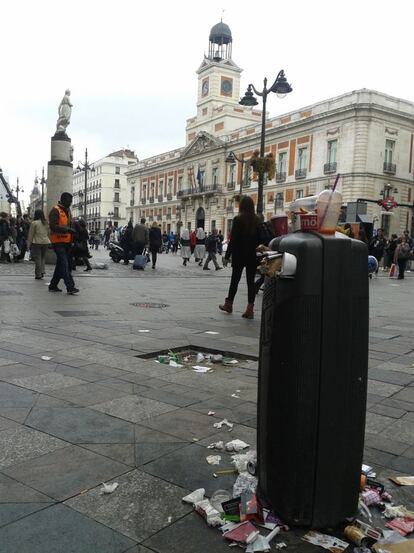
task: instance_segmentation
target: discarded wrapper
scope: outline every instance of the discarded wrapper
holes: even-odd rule
[[[102,495],[106,494],[110,494],[114,492],[117,488],[120,485],[116,482],[109,484],[103,483],[102,486],[103,486],[100,491]]]
[[[386,527],[397,531],[403,536],[405,536],[414,531],[414,519],[407,517],[398,517],[384,523]]]
[[[410,539],[403,542],[394,543],[390,544],[377,544],[373,546],[373,550],[377,553],[412,553],[414,550],[414,539]]]
[[[253,542],[259,534],[259,532],[251,522],[247,521],[239,524],[234,527],[226,532],[224,532],[223,537],[231,541],[248,544]]]
[[[186,503],[194,504],[198,503],[204,499],[205,494],[205,490],[204,488],[200,488],[195,490],[186,496],[182,498],[182,501]]]
[[[250,553],[269,552],[270,550],[270,546],[268,542],[267,538],[259,534],[254,541],[248,544],[246,548],[246,553]]]
[[[201,373],[205,373],[211,371],[212,369],[211,367],[207,367],[198,365],[196,365],[192,367],[195,372]]]
[[[314,531],[310,531],[306,534],[301,539],[310,543],[321,547],[334,553],[340,553],[348,547],[348,543],[335,537]]]
[[[47,361],[51,360],[53,358],[49,356],[41,356],[41,359]]]
[[[249,463],[257,463],[257,453],[254,449],[245,453],[241,453],[232,455],[232,462],[236,467],[239,472],[245,472],[248,468]]]
[[[233,486],[233,497],[239,497],[244,492],[250,491],[251,492],[256,492],[258,482],[257,478],[253,476],[246,472],[241,472],[237,478]]]
[[[239,516],[240,514],[240,507],[241,499],[239,496],[238,498],[234,498],[229,500],[222,503],[222,507],[225,514],[230,515],[235,515]]]
[[[207,448],[208,449],[212,449],[223,450],[224,448],[224,442],[222,441],[217,441],[219,442],[214,442],[208,445]]]
[[[213,507],[208,499],[205,499],[195,504],[195,509],[198,514],[204,518],[209,526],[222,526],[223,522],[218,511]]]
[[[225,445],[225,449],[230,452],[238,452],[248,447],[251,447],[247,443],[239,439],[235,439],[230,441]]]
[[[373,527],[358,519],[356,519],[353,524],[355,526],[363,531],[366,536],[376,540],[380,539],[382,536],[382,532],[378,529]]]
[[[222,513],[224,512],[223,505],[222,507],[223,502],[228,502],[226,501],[231,500],[231,496],[230,493],[225,490],[216,490],[212,495],[210,499],[211,504],[218,512]]]
[[[211,456],[207,456],[206,459],[207,463],[211,465],[219,465],[221,460],[221,456],[217,455],[209,455]]]
[[[220,429],[224,426],[226,426],[230,429],[228,430],[232,430],[234,426],[232,422],[231,424],[226,418],[221,421],[213,424],[213,427]]]
[[[175,360],[171,359],[169,362],[169,366],[176,368],[182,368],[183,366],[183,365],[176,362]]]
[[[398,485],[403,486],[414,486],[414,476],[390,476],[389,478],[390,480]]]
[[[384,511],[383,512],[384,517],[389,518],[403,517],[407,517],[413,519],[414,519],[414,511],[409,511],[406,507],[402,505],[396,506],[391,505],[387,505]]]
[[[215,415],[215,411],[210,410],[209,412],[208,410],[208,416],[214,416]]]
[[[261,505],[257,498],[256,494],[250,491],[241,493],[240,512],[240,520],[242,521],[249,520],[254,522],[263,523],[263,514]]]

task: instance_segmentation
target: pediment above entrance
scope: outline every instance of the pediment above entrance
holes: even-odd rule
[[[218,147],[222,147],[226,144],[222,140],[215,137],[209,133],[205,131],[201,131],[188,146],[187,146],[182,155],[182,157],[190,156],[194,154],[198,154],[208,150],[217,148]]]

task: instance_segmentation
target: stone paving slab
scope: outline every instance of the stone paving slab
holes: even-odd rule
[[[120,484],[113,494],[102,496],[98,487],[82,495],[69,500],[65,504],[76,510],[127,536],[137,541],[142,541],[169,525],[168,517],[175,521],[191,511],[193,507],[182,503],[181,498],[189,492],[185,489],[180,488],[143,472],[139,470],[135,470],[115,480]]]
[[[37,490],[57,501],[62,501],[95,486],[100,483],[113,478],[128,471],[129,467],[87,450],[76,446],[70,446],[63,449],[50,453],[41,456],[8,468],[3,469],[4,474]]]
[[[148,422],[154,417],[163,413],[170,413],[178,408],[175,406],[143,397],[135,396],[124,396],[126,397],[116,399],[95,405],[93,405],[93,409],[121,419],[136,423],[142,421]]]
[[[67,447],[67,443],[61,440],[42,432],[37,431],[26,427],[17,427],[4,430],[0,432],[0,471],[4,469],[28,459],[32,459],[53,451]]]
[[[38,553],[123,553],[129,548],[134,545],[134,541],[119,533],[64,505],[54,505],[48,508],[44,509],[0,529],[0,542],[3,552]]]
[[[34,408],[31,413],[26,422],[27,425],[72,443],[134,443],[134,426],[129,422],[120,420],[87,408],[72,407],[74,408]]]

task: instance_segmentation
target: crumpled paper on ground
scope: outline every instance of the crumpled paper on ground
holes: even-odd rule
[[[219,442],[214,442],[208,445],[207,448],[208,449],[212,449],[223,450],[224,448],[224,442],[222,441],[217,441]]]
[[[237,478],[233,486],[233,497],[235,498],[240,496],[244,492],[249,491],[255,494],[258,482],[256,477],[251,475],[247,472],[241,472]]]
[[[204,499],[205,493],[205,489],[203,488],[199,488],[182,498],[182,501],[188,503],[193,504],[193,505],[200,502]]]
[[[248,447],[250,447],[250,445],[243,441],[239,439],[235,439],[226,443],[225,448],[227,451],[232,452],[238,452]]]
[[[106,494],[110,494],[114,492],[117,488],[120,485],[116,482],[109,484],[103,483],[102,486],[103,486],[100,491],[102,495]]]
[[[207,463],[213,465],[219,465],[221,460],[221,456],[217,455],[209,455],[211,456],[207,456],[206,459]]]
[[[384,511],[383,512],[384,517],[389,518],[403,517],[407,517],[413,519],[414,519],[414,512],[412,511],[407,510],[405,506],[401,505],[397,506],[391,505],[387,505]]]
[[[334,553],[341,553],[348,547],[348,543],[335,537],[314,531],[310,531],[302,537],[302,540],[315,545],[321,547]]]
[[[244,472],[247,470],[248,463],[253,462],[251,463],[256,463],[257,459],[257,453],[254,449],[245,453],[243,453],[232,455],[232,462],[235,466],[239,473]]]
[[[221,421],[213,424],[213,427],[220,429],[224,426],[227,426],[231,431],[233,428],[234,424],[229,422],[226,418]]]

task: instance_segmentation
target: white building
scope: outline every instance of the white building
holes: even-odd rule
[[[86,200],[86,219],[89,230],[103,231],[108,224],[112,224],[117,227],[125,225],[129,219],[126,211],[127,197],[127,186],[125,173],[130,165],[135,165],[138,160],[134,152],[126,148],[112,153],[107,156],[90,164],[92,169],[86,172],[87,185]],[[72,213],[75,218],[80,217],[84,218],[84,211],[83,200],[85,193],[85,172],[75,168],[73,175],[73,196]]]
[[[392,197],[399,204],[413,205],[414,195],[413,165],[414,103],[370,90],[362,89],[320,102],[266,121],[266,153],[272,153],[276,161],[276,175],[264,185],[264,211],[266,219],[275,213],[284,213],[292,201],[301,197],[316,194],[332,184],[337,173],[341,174],[339,185],[349,221],[355,220],[355,202],[360,199],[371,200],[360,206],[366,208],[368,218],[378,227],[383,226],[387,233],[402,231],[413,226],[413,208],[399,207],[387,211],[375,202]],[[142,160],[127,170],[130,216],[135,223],[141,216],[158,221],[164,230],[178,230],[181,225],[193,228],[202,226],[209,230],[215,227],[227,233],[237,209],[236,194],[243,181],[243,191],[257,201],[257,180],[248,163],[254,152],[259,149],[261,129],[261,112],[238,105],[241,69],[231,60],[231,32],[227,25],[220,23],[210,33],[209,55],[204,59],[198,71],[197,115],[186,123],[186,146]],[[240,163],[226,164],[226,158],[230,151],[245,159],[244,174]]]

